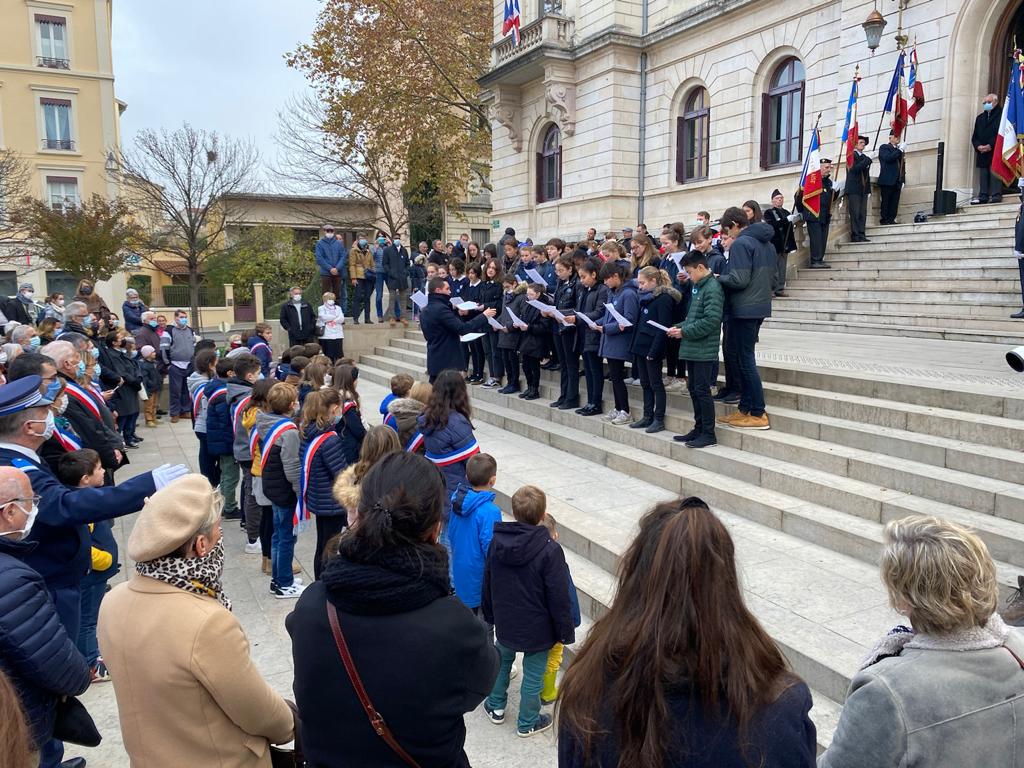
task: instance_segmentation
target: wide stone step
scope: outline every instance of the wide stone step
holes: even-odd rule
[[[908,222],[895,225],[869,225],[867,232],[871,239],[876,235],[925,239],[938,234],[947,235],[965,232],[996,232],[1004,228],[1012,232],[1016,214],[1012,212],[990,217],[937,217],[920,224],[913,223],[911,214],[902,216]]]
[[[925,269],[904,269],[897,265],[883,265],[879,264],[871,267],[861,268],[838,267],[834,264],[831,270],[815,270],[808,268],[798,268],[797,273],[797,281],[790,284],[803,286],[811,281],[822,281],[849,282],[878,280],[889,284],[906,281],[914,283],[922,281],[933,282],[942,280],[965,281],[970,285],[980,287],[988,280],[995,280],[1003,283],[1007,281],[1019,291],[1019,272],[1017,266],[991,267],[944,267]]]
[[[1015,276],[1004,278],[986,277],[942,278],[930,273],[919,274],[910,278],[898,278],[887,275],[875,275],[868,277],[858,274],[850,275],[844,270],[800,270],[799,279],[789,282],[786,289],[789,294],[799,297],[807,292],[831,298],[843,297],[856,298],[875,296],[880,300],[901,299],[904,295],[918,299],[945,296],[955,301],[972,300],[962,297],[969,296],[998,297],[1002,300],[1019,300],[1021,296],[1020,280]]]
[[[879,235],[872,232],[868,233],[869,242],[852,242],[841,240],[830,244],[836,252],[865,253],[872,253],[897,257],[907,254],[915,254],[919,252],[947,252],[954,251],[966,253],[975,250],[987,250],[994,253],[1005,251],[1010,255],[1013,247],[1014,236],[1012,227],[1004,231],[997,232],[983,231],[969,231],[955,234],[941,235],[933,238],[896,235]]]
[[[912,326],[851,320],[836,320],[825,318],[818,320],[809,320],[781,315],[768,320],[769,327],[776,329],[798,331],[808,329],[835,333],[859,335],[893,336],[903,338],[920,338],[952,341],[1006,344],[1016,346],[1024,342],[1024,335],[1013,335],[1005,333],[981,330],[953,329],[923,325]]]
[[[930,286],[918,287],[891,285],[882,281],[872,281],[862,286],[838,285],[833,281],[818,285],[809,285],[809,281],[802,281],[787,284],[788,297],[772,304],[776,306],[798,301],[814,301],[818,300],[837,301],[878,302],[881,307],[888,303],[900,306],[907,304],[932,304],[940,306],[945,302],[951,306],[965,304],[1013,309],[1022,302],[1019,282],[1015,285],[1007,281],[1003,286],[992,280],[976,289],[950,281],[937,281]]]
[[[1007,319],[1009,315],[1020,310],[1020,300],[988,303],[983,304],[964,301],[950,301],[942,304],[938,299],[915,301],[908,297],[901,300],[873,300],[868,297],[860,299],[830,299],[821,297],[807,298],[798,298],[794,297],[773,302],[773,308],[827,311],[853,310],[865,313],[873,313],[891,315],[955,315],[966,318],[990,318],[998,320]]]
[[[853,253],[832,251],[826,253],[825,260],[836,269],[872,269],[884,267],[928,271],[948,268],[952,265],[961,265],[966,271],[989,268],[1016,268],[1016,260],[1009,251],[999,252],[980,250],[965,252],[954,257],[941,252],[921,251],[905,254],[889,254]]]
[[[1011,311],[1002,317],[969,317],[952,314],[948,311],[931,314],[911,315],[887,312],[874,312],[855,309],[817,309],[790,303],[785,298],[773,302],[772,315],[766,322],[770,324],[777,319],[787,319],[811,321],[823,320],[848,322],[866,325],[913,327],[926,328],[939,331],[968,332],[973,331],[1001,337],[1001,340],[989,342],[1019,344],[1024,335],[1024,322],[1010,318]],[[964,339],[984,341],[981,337]],[[821,327],[819,331],[828,332],[829,328]]]

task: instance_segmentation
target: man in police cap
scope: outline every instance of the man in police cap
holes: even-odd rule
[[[52,597],[61,620],[69,636],[77,638],[80,624],[80,583],[90,568],[90,536],[88,524],[127,515],[140,510],[146,498],[177,477],[188,473],[187,466],[167,464],[112,487],[74,489],[63,486],[36,452],[55,430],[54,415],[50,408],[52,402],[41,393],[42,380],[39,376],[30,375],[0,387],[0,466],[13,466],[29,475],[34,495],[38,498],[38,515],[28,540],[37,542],[37,546],[25,555],[24,561],[42,576]]]

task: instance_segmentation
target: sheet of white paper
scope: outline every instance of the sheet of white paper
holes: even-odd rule
[[[452,306],[458,308],[464,302],[460,297],[454,297],[454,296],[450,298],[450,302]]]
[[[679,270],[682,270],[682,260],[685,254],[681,252],[669,254],[669,258],[674,262]]]
[[[466,342],[470,342],[482,337],[486,334],[479,332],[472,332],[460,336],[460,341],[465,343]]]
[[[650,325],[656,328],[665,332],[667,332],[671,329],[654,321],[648,320],[646,322]]]
[[[456,305],[456,308],[461,311],[471,311],[482,310],[483,306],[478,303],[470,301],[462,301],[460,304]]]
[[[534,268],[530,268],[525,270],[526,275],[534,282],[542,285],[546,285],[547,283],[543,276]]]
[[[505,308],[514,326],[521,329],[524,329],[528,327],[528,324],[527,324],[513,312],[510,308]]]
[[[428,302],[427,296],[421,291],[418,290],[411,295],[412,302],[422,309],[426,307]]]
[[[497,330],[502,330],[504,327],[499,321],[492,317],[488,317],[488,321],[491,327]]]
[[[553,306],[540,301],[541,300],[528,300],[527,304],[538,309],[541,313],[548,312],[554,310]]]
[[[576,316],[578,319],[582,319],[590,329],[595,330],[598,328],[598,324],[594,321],[589,318],[586,314],[581,313],[577,313]]]
[[[605,308],[610,312],[614,320],[620,325],[628,327],[634,324],[623,316],[615,309],[613,304],[609,302],[605,304]]]

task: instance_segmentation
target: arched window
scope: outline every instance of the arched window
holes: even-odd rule
[[[710,102],[707,90],[701,86],[691,90],[684,103],[683,114],[677,118],[676,180],[679,184],[708,178],[709,156],[709,124]]]
[[[537,202],[541,203],[561,198],[562,188],[561,180],[562,172],[562,153],[560,132],[557,126],[552,124],[545,131],[541,149],[537,154]]]
[[[780,63],[772,75],[767,93],[763,94],[761,147],[762,167],[766,168],[799,163],[802,158],[802,139],[805,81],[805,71],[802,62],[794,56]]]

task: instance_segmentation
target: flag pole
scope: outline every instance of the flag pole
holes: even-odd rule
[[[837,156],[837,162],[833,163],[833,165],[840,165],[834,183],[838,184],[841,175],[846,166],[846,144],[840,136],[839,145],[839,150]],[[859,82],[859,63],[855,66],[854,82]],[[859,90],[858,88],[857,98],[859,110]],[[842,163],[838,164],[838,158],[842,157]]]
[[[888,113],[884,108],[881,115],[879,124],[874,142],[873,148],[877,151],[880,134],[884,121],[885,117]],[[905,56],[905,50],[901,48],[896,62],[899,62],[900,57]]]

